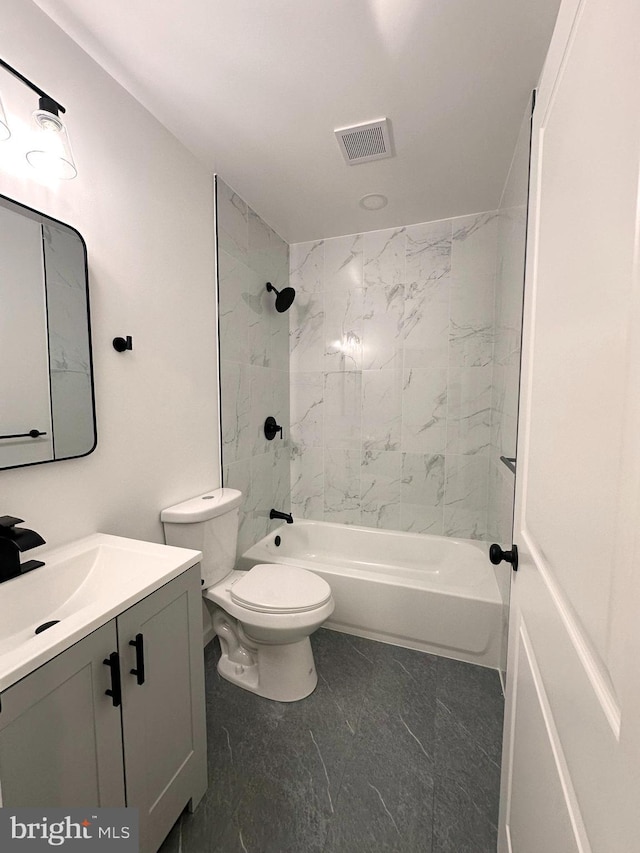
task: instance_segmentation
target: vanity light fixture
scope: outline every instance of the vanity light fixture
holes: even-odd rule
[[[37,128],[32,146],[26,154],[27,161],[34,167],[48,176],[66,180],[76,177],[77,172],[65,124],[60,117],[60,113],[65,113],[65,108],[6,62],[0,58],[0,66],[10,73],[39,96],[39,108],[32,114]],[[10,131],[0,102],[0,138],[10,138]],[[7,130],[3,137],[3,128]]]

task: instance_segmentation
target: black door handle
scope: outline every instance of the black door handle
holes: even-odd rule
[[[512,545],[512,549],[509,551],[503,551],[501,547],[497,544],[491,544],[489,551],[490,562],[495,565],[501,564],[499,562],[505,561],[511,564],[514,571],[518,571],[518,550],[516,545]]]
[[[133,641],[129,641],[129,645],[135,647],[136,651],[136,668],[130,670],[130,674],[137,676],[137,684],[140,685],[144,684],[145,680],[144,647],[143,634],[142,633],[138,633]]]
[[[105,690],[105,695],[112,697],[112,702],[114,707],[120,706],[122,698],[121,685],[121,678],[119,656],[117,652],[113,652],[103,662],[106,666],[110,667],[111,673],[111,689]]]

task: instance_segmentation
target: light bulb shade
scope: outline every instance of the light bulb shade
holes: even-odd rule
[[[59,116],[46,110],[39,109],[33,113],[34,118],[38,129],[36,133],[32,149],[27,152],[26,157],[29,163],[36,169],[49,177],[65,180],[76,178],[77,172],[66,127]]]
[[[0,97],[0,141],[4,141],[10,138],[11,132],[7,121],[6,116],[2,102],[2,100]]]

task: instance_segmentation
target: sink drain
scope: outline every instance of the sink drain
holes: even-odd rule
[[[59,623],[61,620],[53,620],[46,622],[41,625],[34,630],[36,635],[41,633],[54,625]]]

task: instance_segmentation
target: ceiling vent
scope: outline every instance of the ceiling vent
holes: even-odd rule
[[[350,127],[338,129],[334,131],[340,147],[346,162],[351,165],[386,158],[392,156],[389,122],[385,117],[378,120]]]

